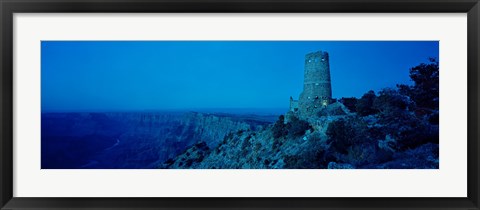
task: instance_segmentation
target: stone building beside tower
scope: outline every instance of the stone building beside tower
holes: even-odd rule
[[[332,94],[330,74],[329,57],[328,53],[324,51],[317,51],[305,55],[304,80],[303,90],[297,101],[290,97],[290,111],[296,113],[303,118],[314,115],[322,108],[332,103]]]

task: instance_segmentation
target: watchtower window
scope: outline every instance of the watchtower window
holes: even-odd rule
[[[322,61],[325,61],[324,57],[323,59],[322,57]]]
[[[317,58],[315,58],[315,62],[318,63],[319,61],[319,59]]]
[[[308,61],[310,64],[312,60],[310,59]]]

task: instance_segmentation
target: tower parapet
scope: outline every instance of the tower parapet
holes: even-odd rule
[[[293,97],[290,96],[290,110],[288,110],[294,112],[298,111],[298,100],[294,100]]]

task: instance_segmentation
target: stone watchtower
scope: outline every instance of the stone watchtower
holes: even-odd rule
[[[301,117],[307,117],[317,113],[321,108],[326,106],[330,104],[332,100],[332,94],[330,74],[329,57],[328,53],[323,51],[316,52],[310,53],[305,56],[304,83],[303,91],[300,95],[298,102],[298,112]]]

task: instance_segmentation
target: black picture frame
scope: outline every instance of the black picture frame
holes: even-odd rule
[[[0,133],[1,138],[0,151],[0,209],[167,209],[479,209],[479,155],[480,149],[478,141],[479,133],[479,70],[479,20],[480,6],[478,0],[352,0],[210,0],[89,0],[82,1],[73,0],[0,0],[1,16],[1,54],[0,58],[1,70],[0,78],[1,109],[0,116],[1,120]],[[13,13],[126,13],[182,13],[191,12],[195,13],[208,12],[236,13],[257,12],[276,13],[284,12],[291,13],[389,13],[467,13],[468,23],[468,159],[468,196],[464,198],[321,198],[40,198],[13,197],[13,112],[14,108],[13,95]]]

